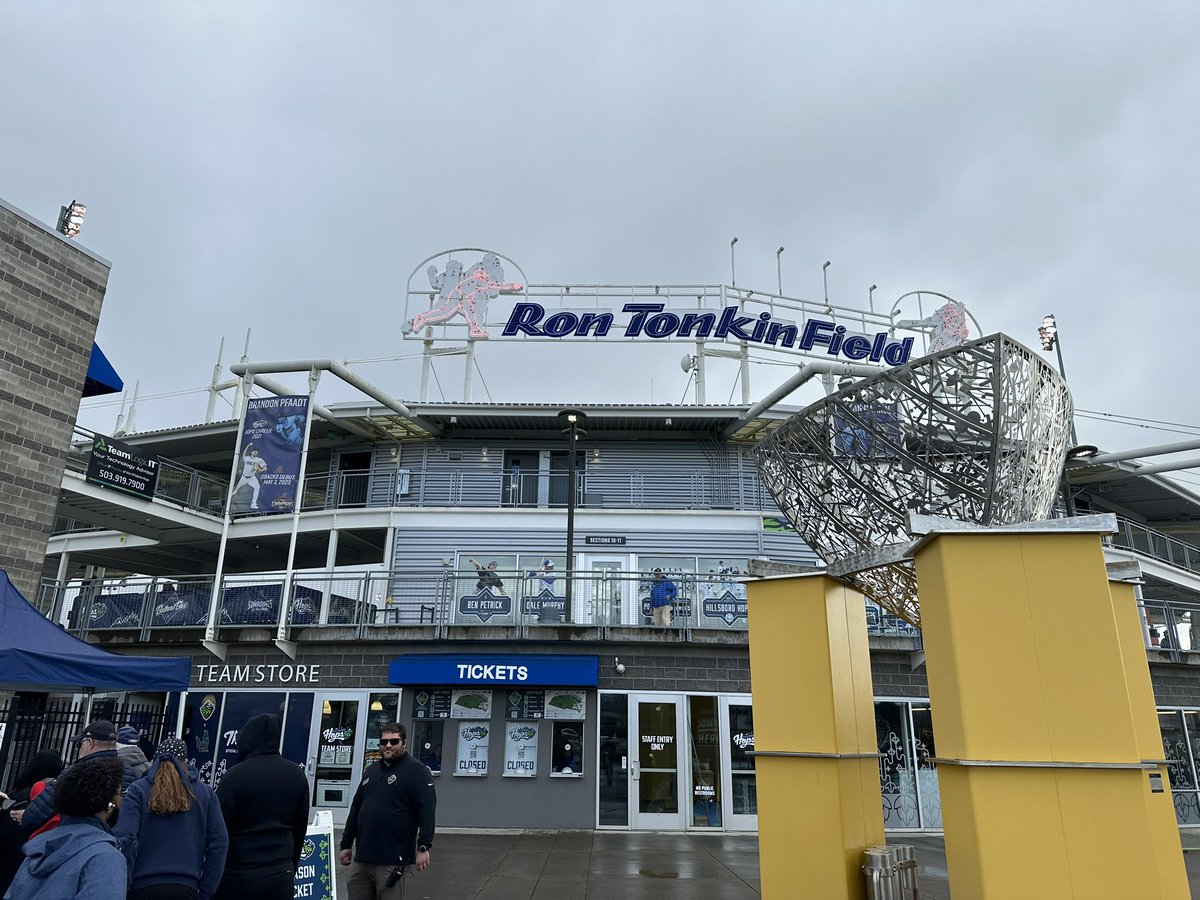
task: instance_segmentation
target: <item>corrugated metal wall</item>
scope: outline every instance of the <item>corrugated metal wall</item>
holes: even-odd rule
[[[751,447],[721,443],[706,435],[697,435],[695,441],[635,440],[582,447],[578,500],[579,508],[618,509],[714,509],[759,510],[772,515],[780,512],[757,478]],[[562,451],[535,441],[484,442],[480,441],[414,442],[376,447],[366,502],[371,506],[452,507],[473,506],[493,508],[537,496],[538,460],[540,450]],[[513,483],[513,476],[505,471],[505,457],[519,452],[527,456],[521,475],[521,491]],[[562,496],[563,472],[542,473],[542,496]],[[346,447],[335,452],[331,465],[336,472],[340,455],[363,451],[364,447]]]
[[[627,544],[617,547],[600,548],[587,546],[577,537],[576,552],[604,555],[675,556],[720,557],[739,559],[764,557],[781,562],[812,565],[817,563],[817,557],[797,535],[784,533],[688,531],[642,531],[622,529]],[[456,551],[470,554],[521,555],[561,554],[564,550],[564,533],[562,529],[533,528],[529,529],[448,528],[400,526],[397,530],[394,564],[395,568],[438,568],[446,558],[453,560]]]

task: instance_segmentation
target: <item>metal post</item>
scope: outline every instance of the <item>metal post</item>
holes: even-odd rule
[[[576,454],[577,422],[573,415],[570,419],[569,434],[569,453],[568,468],[569,478],[567,504],[566,547],[567,578],[565,600],[566,621],[574,623],[573,607],[574,563],[573,551],[574,539],[574,523],[576,480]]]
[[[296,492],[293,508],[285,575],[281,591],[279,618],[277,624],[276,645],[295,660],[294,648],[287,640],[289,629],[294,579],[294,562],[309,450],[315,395],[320,379],[321,372],[314,367],[308,374],[308,400]]]
[[[777,275],[778,293],[782,297],[781,257],[781,255],[785,248],[781,245],[776,252],[777,262]]]
[[[1065,382],[1067,379],[1065,372],[1061,347],[1061,339],[1059,334],[1056,334],[1055,341],[1055,346],[1060,374]],[[1079,443],[1074,420],[1074,408],[1072,405],[1072,415],[1070,425],[1072,443],[1072,447],[1076,447]]]
[[[730,242],[731,254],[731,286],[736,288],[736,278],[735,255],[735,246],[738,241],[738,237],[734,236]]]
[[[566,409],[559,412],[558,417],[561,423],[567,426],[562,431],[568,435],[569,454],[568,463],[568,486],[566,532],[566,569],[565,618],[567,622],[574,622],[573,600],[575,572],[574,555],[574,517],[576,501],[577,483],[576,443],[581,430],[579,426],[586,418],[584,413],[576,409]]]
[[[221,587],[224,571],[224,564],[231,521],[231,503],[237,476],[238,465],[241,461],[241,452],[240,443],[245,427],[246,404],[242,402],[242,398],[248,398],[253,385],[253,374],[247,373],[239,380],[237,411],[239,419],[238,442],[235,446],[226,493],[221,533],[216,564],[213,577],[211,596],[203,646],[224,661],[226,657],[227,648],[217,640],[217,625],[223,592]]]

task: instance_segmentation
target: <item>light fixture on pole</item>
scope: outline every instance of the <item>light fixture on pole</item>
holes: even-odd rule
[[[874,313],[873,300],[873,292],[877,289],[877,285],[873,284],[869,286],[868,299],[869,297],[869,307],[871,312]]]
[[[1055,350],[1057,354],[1058,368],[1061,376],[1066,382],[1060,339],[1055,316],[1051,314],[1045,316],[1038,330],[1039,339],[1043,350],[1048,351]],[[1067,515],[1072,518],[1075,514],[1075,506],[1064,467],[1061,480],[1061,486]],[[1070,423],[1071,447],[1077,447],[1078,441],[1073,414]],[[1073,458],[1069,450],[1066,459]]]
[[[781,261],[781,255],[785,248],[781,246],[776,250],[777,264],[777,270],[778,292],[781,297],[782,295]]]
[[[734,236],[730,242],[731,254],[731,286],[736,288],[735,246],[739,237]]]
[[[831,263],[832,262],[828,260],[823,263],[822,269],[824,290],[824,298],[826,307],[825,312],[828,314],[832,314],[833,310],[831,305],[829,303],[828,293],[827,270]]]
[[[77,237],[80,232],[87,206],[77,201],[73,200],[70,205],[61,207],[57,227],[59,232],[69,238]]]
[[[573,555],[574,537],[574,515],[576,502],[577,476],[576,444],[579,434],[587,435],[581,427],[587,417],[582,411],[575,409],[565,409],[558,413],[559,422],[564,426],[563,432],[568,435],[568,480],[566,534],[566,568],[565,616],[567,622],[573,622],[573,589],[575,564]]]
[[[1058,367],[1061,377],[1066,381],[1066,377],[1061,346],[1061,339],[1054,314],[1050,314],[1044,317],[1038,332],[1043,351],[1056,350]],[[1078,441],[1073,414],[1070,426],[1072,447],[1078,445]]]

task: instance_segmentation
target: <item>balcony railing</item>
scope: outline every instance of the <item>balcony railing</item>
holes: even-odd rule
[[[580,572],[567,575],[543,572],[503,571],[464,572],[447,569],[362,573],[296,573],[283,619],[285,633],[293,637],[312,627],[341,630],[345,637],[394,637],[397,629],[427,629],[412,635],[443,638],[453,629],[511,628],[531,636],[546,627],[568,625],[598,629],[600,639],[618,638],[624,630],[645,628],[672,632],[685,641],[700,633],[743,632],[747,629],[746,585],[732,580],[689,575],[671,577],[676,589],[670,626],[653,625],[650,602],[653,573]],[[212,579],[129,579],[60,585],[44,583],[39,605],[74,633],[127,633],[146,641],[155,633],[205,629],[213,596]],[[278,629],[285,580],[280,574],[231,576],[224,579],[215,627],[227,636],[246,628]],[[877,635],[917,636],[912,627],[868,603],[868,632]]]
[[[1191,572],[1200,574],[1200,548],[1181,540],[1124,518],[1118,518],[1118,530],[1112,536],[1112,546],[1129,550]]]
[[[320,510],[353,507],[438,507],[565,508],[569,489],[568,473],[441,472],[428,474],[413,470],[402,469],[394,471],[344,471],[306,476],[302,498],[302,510]],[[745,476],[731,486],[709,473],[680,468],[676,470],[611,474],[596,471],[577,474],[577,508],[734,509],[778,511],[770,495],[754,476]]]
[[[219,517],[223,512],[228,483],[207,473],[160,458],[154,498],[173,502],[191,510]],[[67,453],[66,469],[86,476],[96,433],[76,426],[74,440]],[[60,517],[55,524],[55,533],[94,530],[97,526]]]

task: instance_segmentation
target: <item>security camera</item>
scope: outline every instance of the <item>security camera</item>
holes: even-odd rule
[[[623,663],[618,663],[616,666],[616,670],[618,674],[624,674],[626,668]]]

